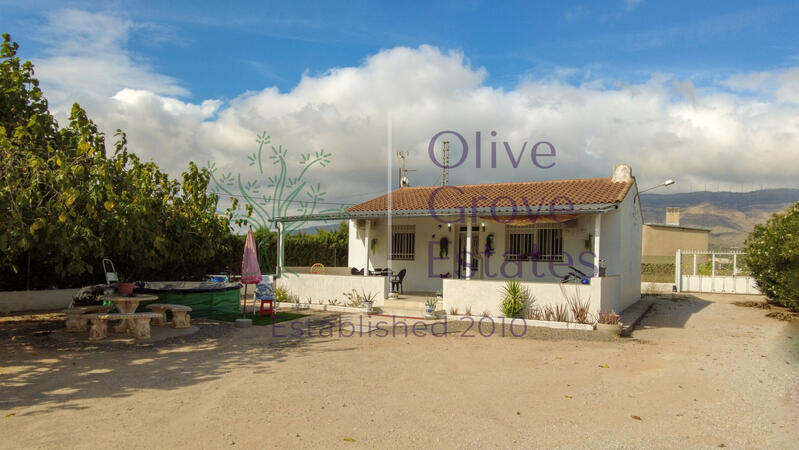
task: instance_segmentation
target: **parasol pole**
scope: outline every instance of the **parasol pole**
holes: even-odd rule
[[[247,294],[248,288],[248,284],[245,283],[244,303],[242,310],[242,318],[245,318],[246,314]]]

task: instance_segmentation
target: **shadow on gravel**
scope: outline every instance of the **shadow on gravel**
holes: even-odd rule
[[[199,319],[191,321],[200,328],[195,335],[177,337],[158,342],[98,343],[80,340],[65,342],[47,336],[53,331],[64,327],[63,314],[30,314],[0,317],[0,410],[33,406],[42,407],[35,411],[15,412],[18,416],[68,409],[77,410],[84,409],[79,400],[90,398],[118,398],[132,395],[143,389],[169,390],[219,379],[234,369],[251,368],[262,373],[275,371],[264,363],[280,362],[298,352],[315,352],[314,344],[324,342],[324,339],[301,337],[277,339],[271,336],[270,326],[236,330],[230,323]],[[319,318],[310,323],[315,326],[329,318]]]
[[[683,328],[691,317],[712,303],[708,301],[689,294],[684,294],[674,295],[669,294],[656,297],[648,297],[655,302],[652,308],[643,318],[636,329],[657,328]]]

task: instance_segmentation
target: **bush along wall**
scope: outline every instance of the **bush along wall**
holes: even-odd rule
[[[746,240],[746,262],[761,291],[773,302],[790,308],[799,312],[799,202],[787,209],[785,213],[775,215],[764,224],[757,224]]]

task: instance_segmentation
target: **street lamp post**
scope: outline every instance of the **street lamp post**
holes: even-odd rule
[[[638,194],[640,194],[657,188],[670,186],[676,182],[672,179],[668,179],[662,183],[647,189],[638,192]]]

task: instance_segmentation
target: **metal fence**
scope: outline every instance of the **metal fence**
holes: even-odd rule
[[[706,251],[678,250],[675,257],[673,267],[675,271],[672,277],[678,291],[744,293],[755,294],[759,293],[755,283],[745,262],[745,253],[738,251]]]

